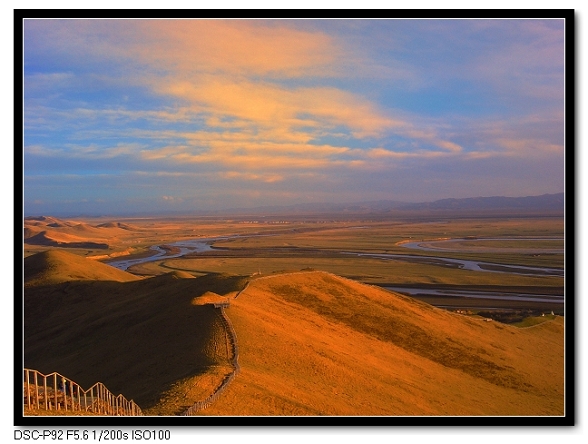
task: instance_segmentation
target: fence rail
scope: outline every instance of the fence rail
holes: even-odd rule
[[[76,383],[56,372],[45,375],[36,370],[24,369],[23,379],[24,405],[25,410],[53,410],[75,412],[90,412],[98,415],[119,416],[142,416],[142,411],[133,400],[128,400],[121,394],[115,397],[100,381],[85,391]]]

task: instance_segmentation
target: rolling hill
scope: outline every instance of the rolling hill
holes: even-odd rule
[[[28,257],[24,259],[24,283],[25,287],[37,286],[54,284],[71,281],[109,281],[126,282],[139,279],[136,276],[96,261],[60,250],[49,250]]]
[[[219,293],[235,292],[244,286],[243,278],[219,275],[197,278],[178,271],[148,279],[143,279],[104,264],[62,251],[50,251],[33,255],[25,259],[24,322],[24,366],[46,373],[58,371],[87,388],[98,381],[102,382],[114,393],[122,393],[129,399],[133,399],[144,409],[153,406],[174,383],[187,377],[206,374],[212,367],[222,366],[228,358],[224,349],[224,331],[219,312],[210,305],[197,304],[194,300],[208,291]]]
[[[218,401],[202,413],[209,415],[444,415],[558,415],[563,413],[563,323],[561,318],[529,329],[524,329],[456,314],[384,290],[321,272],[309,272],[276,276],[253,281],[228,310],[239,340],[241,373]]]
[[[231,298],[231,306],[226,311],[237,334],[241,372],[216,401],[199,415],[393,415],[562,415],[564,410],[564,327],[562,318],[525,329],[452,313],[386,290],[317,271],[294,272],[253,278],[224,275],[208,275],[196,278],[182,272],[142,279],[118,270],[114,274],[97,264],[62,251],[34,255],[25,260],[25,366],[45,372],[60,371],[84,386],[102,380],[112,391],[133,399],[150,414],[179,414],[197,400],[203,399],[219,383],[229,364],[220,312],[210,304],[218,298]]]
[[[130,224],[113,222],[105,223],[94,226],[89,224],[62,220],[53,217],[43,216],[38,217],[26,217],[24,220],[24,243],[30,245],[35,245],[49,247],[74,248],[108,249],[112,243],[117,241],[119,236],[127,235],[129,231],[137,230]]]

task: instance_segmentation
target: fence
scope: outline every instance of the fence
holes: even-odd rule
[[[78,384],[55,372],[48,375],[44,375],[36,370],[24,369],[24,381],[23,385],[24,395],[24,407],[33,410],[53,410],[75,412],[90,412],[98,415],[119,416],[142,416],[142,411],[133,401],[129,401],[122,395],[114,396],[100,381],[87,390],[83,390]]]
[[[228,347],[232,348],[232,356],[231,363],[233,367],[233,371],[225,377],[219,386],[209,397],[202,401],[198,401],[185,411],[182,416],[193,416],[195,413],[208,407],[215,401],[239,373],[240,367],[238,363],[239,351],[238,349],[236,333],[230,321],[225,312],[224,307],[220,307],[221,318],[227,333],[226,338]]]
[[[249,286],[251,281],[247,281],[246,285],[235,295],[234,299],[237,299],[242,293],[246,291]]]

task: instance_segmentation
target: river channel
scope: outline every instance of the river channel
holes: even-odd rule
[[[202,238],[190,240],[184,240],[166,244],[166,246],[175,247],[179,248],[179,252],[171,254],[160,246],[156,245],[149,247],[153,251],[153,255],[147,257],[132,259],[109,261],[108,264],[121,270],[125,270],[134,265],[156,261],[165,257],[165,259],[175,258],[184,256],[188,254],[199,253],[212,250],[212,244],[217,241],[235,238],[243,236],[234,235],[236,236],[229,236],[209,238]]]
[[[564,277],[564,270],[559,268],[533,267],[518,265],[511,265],[455,258],[451,257],[427,256],[405,254],[371,253],[348,251],[342,251],[338,253],[387,260],[399,260],[455,268],[462,270],[512,274],[526,276],[551,276]],[[190,254],[196,254],[214,250],[213,245],[216,241],[238,238],[245,238],[269,235],[233,235],[229,236],[184,240],[165,244],[165,247],[171,247],[177,251],[173,253],[158,245],[152,246],[153,255],[148,257],[110,261],[109,265],[125,270],[134,265],[165,259],[177,258]],[[562,303],[564,297],[519,293],[476,292],[453,290],[436,290],[428,288],[404,288],[384,287],[402,293],[436,295],[492,299]],[[430,251],[457,252],[461,250],[451,248],[451,242],[461,242],[487,240],[513,240],[508,238],[494,239],[452,239],[432,241],[410,242],[402,244],[404,248]],[[442,247],[443,242],[450,248]],[[434,247],[429,246],[434,243]]]

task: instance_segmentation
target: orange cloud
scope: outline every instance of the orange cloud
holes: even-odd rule
[[[393,128],[400,128],[406,125],[403,121],[391,118],[376,106],[360,96],[334,88],[323,87],[290,89],[266,83],[256,83],[243,80],[238,82],[228,78],[218,78],[203,77],[190,81],[176,81],[170,78],[166,84],[160,81],[154,86],[160,93],[173,95],[196,106],[212,115],[208,122],[224,126],[243,127],[246,122],[275,130],[291,132],[298,127],[318,128],[344,126],[350,129],[355,137],[378,136]],[[223,117],[238,119],[229,123]]]
[[[374,159],[395,158],[404,158],[414,156],[414,153],[402,152],[397,152],[388,150],[381,148],[373,148],[366,152],[367,157]]]
[[[440,140],[436,142],[436,145],[451,152],[458,153],[462,151],[463,149],[461,146],[453,142]]]
[[[541,153],[546,153],[550,154],[555,153],[561,153],[563,156],[564,148],[563,142],[562,145],[550,143],[544,140],[528,138],[526,139],[516,139],[499,138],[496,141],[499,146],[504,149],[507,154],[514,155],[531,155],[529,154],[537,155]]]
[[[257,174],[244,172],[232,171],[226,171],[228,172],[221,173],[220,176],[229,179],[242,179],[254,181],[261,181],[267,183],[272,183],[281,181],[285,178],[281,175],[275,174]]]
[[[234,73],[240,75],[267,75],[275,74],[284,77],[294,77],[314,75],[332,75],[334,71],[331,65],[343,52],[331,37],[321,32],[296,30],[288,26],[287,21],[271,22],[256,20],[154,20],[136,22],[141,37],[128,55],[141,59],[141,61],[180,73],[202,72],[215,74],[222,73]]]
[[[296,29],[286,21],[236,20],[128,20],[108,29],[109,33],[100,32],[101,21],[87,23],[94,29],[87,32],[82,24],[76,22],[75,35],[98,43],[89,46],[101,56],[112,53],[115,58],[126,58],[142,68],[134,67],[139,77],[132,79],[160,95],[172,97],[174,103],[169,108],[155,111],[104,110],[78,109],[92,119],[98,114],[109,119],[147,119],[153,121],[194,123],[195,130],[134,131],[132,135],[165,140],[166,146],[152,149],[134,149],[142,160],[222,165],[256,180],[267,180],[261,171],[269,168],[314,170],[331,166],[363,167],[384,160],[457,154],[463,150],[458,144],[439,137],[436,131],[408,116],[399,117],[363,96],[314,82],[314,87],[287,84],[289,79],[338,77],[349,74],[351,68],[362,56],[347,49],[334,38],[320,31]],[[394,134],[426,148],[408,152],[379,148],[354,149],[326,144],[323,140],[380,139]]]

